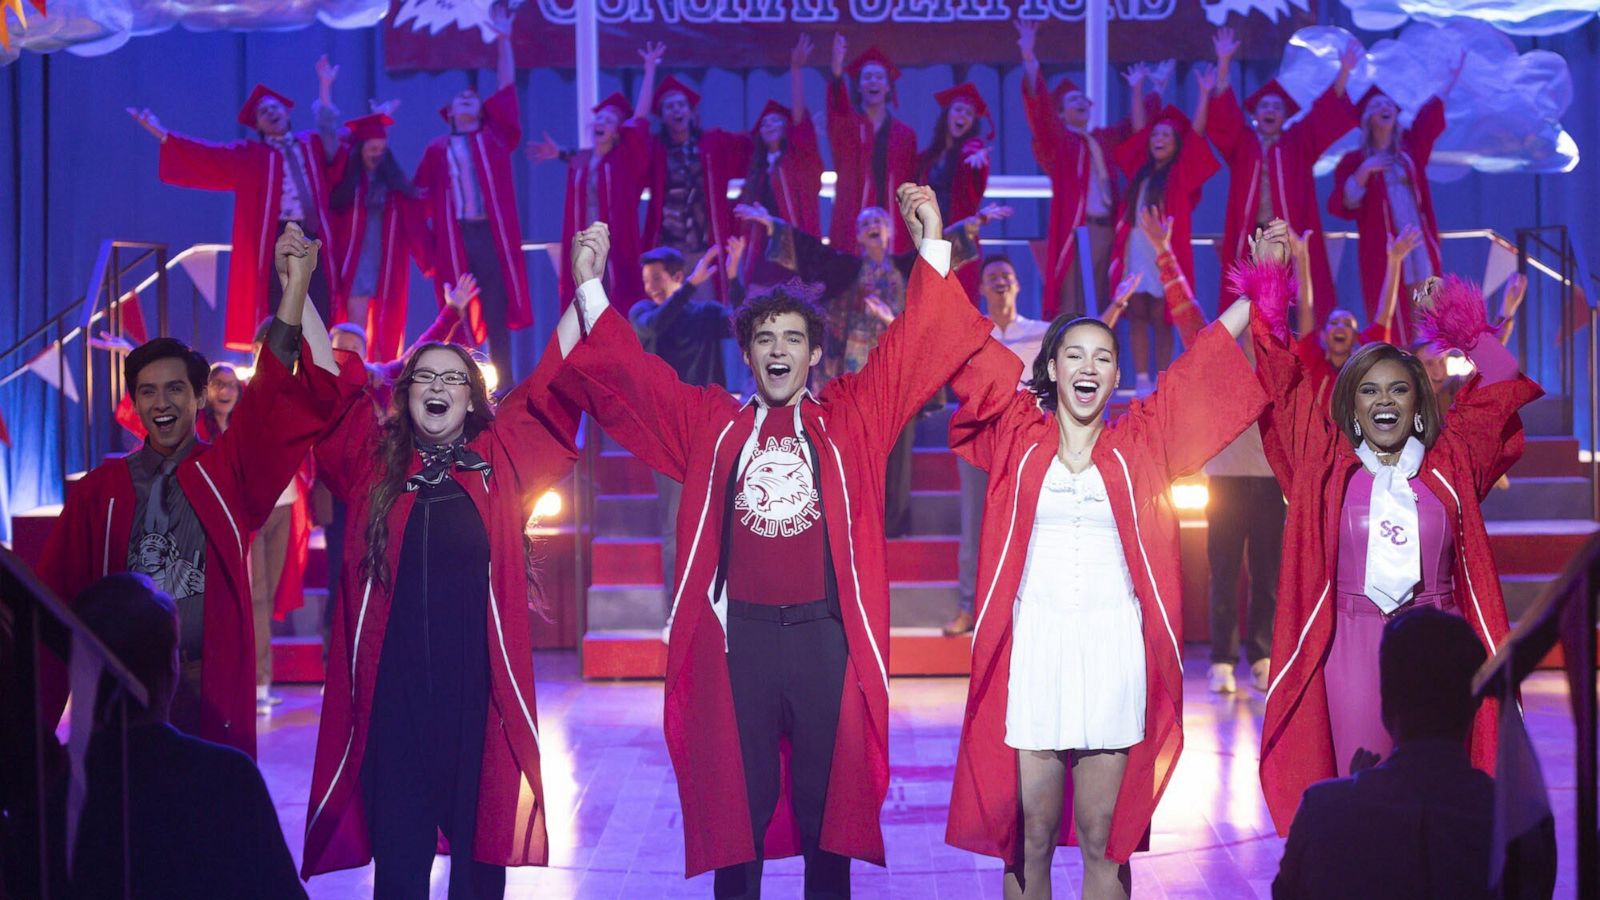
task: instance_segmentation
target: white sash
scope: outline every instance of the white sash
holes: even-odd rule
[[[1373,477],[1370,501],[1364,594],[1387,614],[1392,613],[1411,598],[1412,592],[1421,579],[1421,548],[1416,495],[1409,483],[1419,472],[1426,449],[1414,436],[1407,440],[1395,465],[1383,465],[1369,445],[1363,442],[1357,447],[1357,455]]]

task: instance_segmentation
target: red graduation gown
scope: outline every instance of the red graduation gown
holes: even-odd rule
[[[1047,237],[1048,264],[1043,273],[1043,317],[1047,322],[1056,316],[1062,280],[1069,276],[1078,249],[1076,245],[1077,229],[1086,222],[1093,162],[1088,140],[1099,141],[1112,189],[1112,215],[1116,212],[1116,187],[1113,134],[1110,129],[1096,129],[1089,137],[1067,129],[1057,113],[1057,104],[1041,73],[1030,90],[1025,84],[1022,90],[1023,104],[1030,130],[1036,162],[1049,180],[1052,191]]]
[[[643,350],[626,320],[611,309],[571,352],[554,386],[591,412],[612,436],[656,470],[685,483],[678,521],[675,612],[668,651],[664,729],[682,803],[687,876],[753,859],[754,845],[726,660],[725,631],[717,609],[725,609],[726,596],[714,596],[730,474],[756,421],[754,402],[742,404],[719,386],[703,388],[682,385],[664,362]],[[987,337],[991,326],[975,309],[956,282],[919,261],[910,280],[906,310],[884,334],[863,371],[832,380],[819,399],[804,396],[801,423],[816,450],[826,527],[849,653],[820,844],[824,850],[882,865],[885,855],[879,816],[889,785],[888,712],[889,591],[882,515],[886,459],[904,425]],[[768,858],[797,855],[801,844],[785,785],[763,845]]]
[[[827,128],[837,176],[829,233],[831,246],[848,253],[856,253],[856,217],[862,209],[873,204],[873,149],[877,136],[870,120],[851,103],[844,79],[835,79],[830,82],[827,95]],[[901,183],[910,181],[917,168],[917,141],[915,133],[908,125],[891,115],[882,127],[889,128],[886,188],[890,195],[881,202],[894,222],[895,236],[892,252],[908,252],[915,249],[903,221],[895,212],[894,192]]]
[[[775,206],[771,213],[803,232],[817,237],[821,237],[820,206],[821,175],[824,170],[815,124],[808,111],[799,122],[790,121],[787,137],[788,146],[768,175]],[[753,266],[765,259],[767,237],[765,229],[752,224],[743,228],[747,243],[745,266]],[[747,178],[738,203],[754,203],[760,200]],[[754,146],[753,153],[764,153],[762,146]],[[746,277],[746,283],[752,283],[753,279]]]
[[[1191,238],[1193,209],[1198,204],[1202,185],[1221,167],[1205,141],[1190,128],[1186,127],[1180,133],[1181,147],[1171,166],[1164,193],[1163,210],[1173,221],[1171,240],[1174,256],[1191,285],[1195,284]],[[1133,179],[1149,157],[1148,146],[1149,135],[1157,120],[1153,118],[1145,127],[1117,144],[1112,155],[1113,162],[1129,179]],[[1137,190],[1131,185],[1119,206],[1118,219],[1112,254],[1110,282],[1114,286],[1120,276],[1128,238],[1136,226],[1130,218],[1137,215],[1137,210],[1130,212],[1128,205],[1138,203]]]
[[[1349,441],[1330,419],[1328,401],[1292,351],[1260,326],[1254,327],[1258,374],[1271,400],[1260,421],[1264,450],[1289,500],[1283,544],[1299,550],[1285,555],[1280,576],[1260,763],[1263,792],[1280,836],[1287,834],[1304,790],[1312,783],[1337,776],[1323,664],[1333,638],[1334,610],[1330,599],[1336,577],[1341,514],[1349,477],[1362,465]],[[1419,476],[1448,509],[1455,528],[1454,602],[1492,656],[1508,631],[1505,606],[1480,504],[1502,474],[1521,456],[1526,441],[1517,409],[1543,394],[1538,385],[1520,374],[1511,380],[1485,385],[1478,378],[1458,395],[1443,433],[1425,455]],[[1493,773],[1497,747],[1498,699],[1487,698],[1478,711],[1469,742],[1473,765]]]
[[[1262,166],[1266,167],[1274,215],[1286,219],[1297,235],[1310,230],[1309,245],[1316,318],[1320,324],[1338,303],[1321,226],[1313,167],[1320,155],[1359,122],[1354,105],[1346,94],[1335,94],[1331,87],[1316,99],[1306,116],[1284,130],[1266,153],[1260,138],[1247,122],[1231,87],[1225,94],[1210,98],[1207,135],[1229,167],[1230,179],[1223,238],[1218,247],[1225,287],[1227,273],[1235,261],[1248,255],[1247,239],[1256,226]]]
[[[533,325],[532,307],[521,245],[521,229],[510,157],[520,148],[522,134],[515,88],[510,86],[498,90],[482,102],[482,127],[469,136],[485,215],[490,225],[507,294],[507,327],[513,331]],[[464,244],[455,213],[455,201],[447,154],[451,136],[447,134],[434,139],[425,149],[412,182],[425,193],[432,229],[431,259],[437,303],[444,306],[444,285],[457,283],[468,267]],[[467,316],[474,345],[486,341],[487,331],[478,300],[468,307]]]
[[[534,373],[498,405],[493,425],[467,444],[491,465],[491,475],[457,469],[452,473],[481,515],[490,541],[489,654],[491,669],[491,701],[486,721],[473,859],[502,866],[545,865],[548,855],[534,686],[530,610],[537,601],[528,575],[524,530],[533,498],[569,473],[576,451],[577,411],[553,398],[547,386],[561,356],[552,342]],[[341,592],[334,610],[325,689],[311,782],[302,877],[364,865],[372,859],[361,782],[371,709],[391,598],[390,592],[360,572],[366,545],[364,527],[347,529]],[[351,523],[367,522],[372,485],[384,475],[378,452],[381,426],[367,402],[357,402],[316,452],[319,468],[336,494],[349,502]],[[397,573],[403,536],[416,494],[401,492],[388,514],[387,567]],[[420,459],[413,453],[409,475],[420,471]]]
[[[635,117],[622,124],[615,146],[599,162],[595,180],[599,192],[595,205],[601,220],[608,223],[611,245],[604,282],[609,296],[615,297],[626,306],[644,298],[639,260],[643,251],[639,221],[639,207],[651,161],[651,142],[648,119]],[[573,154],[568,165],[559,270],[561,305],[563,309],[571,302],[576,290],[570,271],[570,251],[572,238],[591,223],[587,220],[589,170],[595,150],[586,148]]]
[[[734,224],[732,203],[728,197],[728,186],[732,179],[745,176],[754,144],[748,134],[731,132],[721,129],[709,129],[700,132],[698,139],[710,232],[708,239],[712,245],[722,246],[727,238],[737,233]],[[653,248],[659,245],[667,183],[667,144],[662,137],[656,135],[650,142],[650,182],[651,198],[647,207],[643,238],[645,248]],[[720,265],[715,282],[718,298],[726,298],[727,272]],[[640,294],[621,301],[629,304],[642,297],[642,287]]]
[[[270,351],[261,355],[252,387],[242,395],[231,426],[211,444],[198,443],[176,470],[178,484],[205,530],[204,660],[201,689],[201,723],[197,736],[256,755],[255,651],[249,571],[250,536],[263,524],[315,441],[355,394],[361,384],[359,366],[350,361],[338,378],[310,363],[310,349],[303,344],[297,373],[291,374]],[[100,577],[125,571],[137,497],[125,457],[107,461],[70,486],[63,511],[47,543],[39,568],[40,577],[62,598],[70,600]],[[66,700],[65,672],[56,660],[46,678],[45,719],[53,722]]]
[[[393,191],[387,193],[381,223],[369,223],[367,209],[367,197],[371,173],[363,171],[360,178],[353,203],[347,208],[333,212],[331,259],[339,272],[339,288],[334,300],[334,322],[339,323],[348,320],[348,301],[358,266],[367,227],[382,227],[376,292],[370,301],[363,326],[368,334],[368,360],[383,362],[396,358],[402,350],[409,303],[409,260],[414,259],[425,275],[433,276],[430,255],[432,239],[426,224],[427,210],[425,201]],[[359,159],[352,159],[348,165],[362,165]]]
[[[1367,156],[1362,148],[1345,153],[1336,166],[1327,208],[1333,216],[1355,221],[1359,233],[1358,251],[1362,288],[1369,321],[1376,316],[1387,262],[1387,240],[1399,233],[1390,209],[1385,176],[1380,173],[1369,177],[1362,203],[1354,210],[1345,207],[1345,183]],[[1413,200],[1418,210],[1425,245],[1435,272],[1442,274],[1439,232],[1426,171],[1434,144],[1446,127],[1444,102],[1436,95],[1422,106],[1411,126],[1402,133],[1400,150],[1405,164],[1411,172]],[[1399,313],[1402,323],[1410,323],[1409,303],[1401,303]]]
[[[171,132],[160,145],[158,171],[161,181],[176,186],[230,192],[235,194],[224,339],[227,349],[249,350],[260,322],[273,313],[268,302],[268,278],[274,278],[272,253],[278,234],[283,175],[283,153],[259,139],[217,144]],[[342,173],[342,156],[328,163],[320,135],[314,131],[296,134],[306,163],[308,186],[325,230],[332,227],[327,195]],[[330,298],[338,295],[339,278],[333,267],[325,262],[318,269],[328,281]]]
[[[1108,857],[1123,863],[1146,843],[1152,816],[1182,751],[1182,577],[1178,519],[1168,499],[1172,480],[1198,470],[1256,419],[1267,400],[1238,345],[1221,325],[1212,325],[1159,378],[1158,390],[1105,428],[1091,455],[1105,482],[1143,618],[1147,684],[1145,738],[1131,749],[1115,807],[1107,850]],[[991,339],[951,383],[961,402],[949,430],[953,450],[989,474],[979,551],[978,608],[967,703],[959,746],[946,837],[949,844],[1019,865],[1024,851],[1016,750],[1004,745],[1012,639],[1011,607],[1021,581],[1044,474],[1058,450],[1059,434],[1053,415],[1041,412],[1032,393],[1016,390],[1022,364],[1011,351]],[[1069,778],[1060,841],[1067,842],[1072,822]],[[1218,385],[1238,385],[1240,389],[1219,391]]]

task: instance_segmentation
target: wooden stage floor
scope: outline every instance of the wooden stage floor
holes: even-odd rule
[[[551,854],[551,867],[510,870],[507,898],[710,898],[710,875],[685,881],[678,797],[661,734],[661,682],[586,683],[577,678],[577,659],[571,652],[538,653],[536,662]],[[1258,692],[1219,697],[1205,691],[1205,645],[1187,647],[1184,755],[1155,819],[1151,852],[1136,856],[1132,865],[1136,898],[1268,898],[1282,847],[1271,826],[1256,777],[1259,731],[1264,705]],[[896,678],[891,687],[891,783],[883,817],[890,866],[887,870],[855,863],[854,890],[857,898],[998,898],[1001,881],[999,862],[948,847],[942,840],[966,680],[957,678]],[[320,699],[317,686],[279,686],[287,701],[261,722],[261,765],[297,863],[300,855]],[[1573,736],[1564,677],[1538,671],[1527,684],[1523,703],[1556,813],[1561,856],[1557,897],[1575,897]],[[312,899],[371,897],[371,867],[315,877],[307,886]],[[801,862],[785,859],[767,864],[766,897],[801,897]],[[1081,868],[1076,848],[1060,848],[1052,874],[1056,898],[1076,898]],[[448,861],[440,857],[433,868],[434,897],[444,898]]]

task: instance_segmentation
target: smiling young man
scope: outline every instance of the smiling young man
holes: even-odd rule
[[[888,577],[882,517],[886,460],[903,426],[989,335],[990,328],[951,274],[936,201],[930,189],[907,184],[899,189],[900,210],[921,248],[904,312],[889,326],[862,370],[836,378],[819,397],[805,390],[807,375],[821,358],[822,316],[799,288],[785,287],[747,301],[737,315],[736,334],[757,382],[757,395],[742,404],[722,388],[683,385],[666,364],[645,352],[595,280],[608,250],[604,225],[593,226],[574,242],[574,272],[584,282],[557,330],[566,365],[551,387],[592,413],[618,441],[652,467],[684,484],[678,527],[674,616],[669,640],[664,725],[682,804],[688,876],[715,869],[717,897],[758,897],[763,859],[805,854],[807,895],[848,896],[850,858],[885,864],[879,814],[888,786]],[[780,762],[784,740],[789,748],[786,781]]]
[[[197,440],[194,423],[206,393],[207,363],[200,354],[174,338],[156,338],[127,355],[125,377],[147,436],[141,449],[97,467],[69,488],[66,503],[41,560],[39,574],[61,597],[71,597],[104,575],[127,571],[142,572],[176,600],[180,615],[180,682],[172,712],[173,725],[193,735],[255,754],[256,661],[249,567],[250,535],[263,524],[316,438],[361,386],[358,364],[340,374],[322,324],[312,311],[301,326],[308,285],[316,268],[318,246],[291,224],[276,244],[276,268],[283,294],[252,380],[227,428],[212,444]],[[47,713],[58,713],[66,694],[64,678],[48,678]]]
[[[331,225],[329,193],[342,170],[337,144],[328,145],[318,131],[290,132],[291,98],[258,83],[238,113],[238,124],[254,131],[257,138],[217,144],[167,130],[150,110],[129,108],[127,112],[159,142],[159,178],[174,186],[230,192],[234,195],[232,246],[240,249],[230,255],[224,342],[229,349],[246,350],[258,321],[269,315],[279,297],[280,281],[273,274],[273,235],[293,221],[309,239],[327,239]],[[326,263],[309,285],[310,298],[325,321],[331,321],[331,299],[337,292],[337,272]],[[315,107],[320,119],[332,107],[321,101]],[[325,68],[319,64],[319,78],[327,77]]]

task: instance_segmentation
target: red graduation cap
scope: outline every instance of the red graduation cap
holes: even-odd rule
[[[1380,97],[1395,101],[1374,83],[1356,103],[1358,119],[1364,120],[1370,103]]]
[[[1182,137],[1185,133],[1192,129],[1192,124],[1188,116],[1177,107],[1171,104],[1167,104],[1157,113],[1151,123],[1152,127],[1157,124],[1166,123],[1173,127],[1178,136]]]
[[[848,65],[847,70],[852,76],[859,78],[861,71],[866,65],[876,63],[884,68],[891,83],[897,81],[901,74],[900,70],[887,55],[876,46],[871,46]]]
[[[955,101],[964,100],[974,108],[976,116],[980,118],[988,118],[989,110],[986,103],[975,85],[970,82],[965,82],[935,93],[935,100],[942,107],[949,108]]]
[[[1277,96],[1281,98],[1285,105],[1286,112],[1285,119],[1292,118],[1298,114],[1302,108],[1276,78],[1269,80],[1244,100],[1243,105],[1244,109],[1253,113],[1258,102],[1268,96]]]
[[[754,124],[751,129],[752,134],[757,134],[765,117],[771,114],[781,115],[786,123],[792,121],[793,113],[791,109],[775,100],[769,99],[758,115],[754,118]]]
[[[656,115],[660,115],[665,98],[671,93],[680,92],[685,96],[691,108],[697,107],[702,99],[700,94],[676,77],[670,75],[657,86],[654,99],[653,110]]]
[[[597,114],[606,109],[613,109],[617,114],[619,121],[625,121],[633,116],[633,106],[621,92],[614,92],[602,100],[592,108],[591,112]]]
[[[350,131],[351,140],[358,145],[368,140],[386,138],[389,128],[394,124],[394,120],[388,115],[384,113],[374,113],[349,120],[345,123],[345,127]]]
[[[1051,96],[1058,106],[1065,96],[1071,93],[1076,92],[1083,93],[1082,88],[1069,78],[1064,78],[1051,90]]]
[[[264,99],[273,98],[281,102],[286,109],[292,108],[294,103],[291,99],[261,84],[257,84],[240,110],[238,116],[238,120],[241,124],[251,128],[256,128],[257,108]]]

